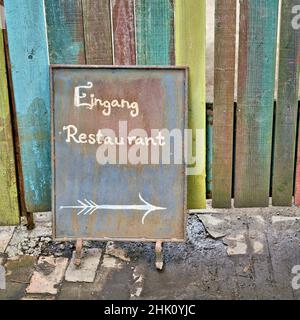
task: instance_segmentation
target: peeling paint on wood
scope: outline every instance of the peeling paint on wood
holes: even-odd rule
[[[235,176],[235,207],[265,207],[269,205],[272,137],[275,75],[278,11],[278,0],[240,0],[240,27],[239,50],[238,91],[237,118]]]
[[[16,165],[14,155],[14,148],[9,101],[5,54],[3,36],[3,32],[0,28],[0,182],[0,225],[15,225],[19,223],[20,215],[17,190]]]
[[[215,23],[215,55],[214,78],[214,115],[213,138],[213,185],[212,206],[218,208],[231,208],[232,185],[233,151],[234,90],[235,64],[236,30],[236,0],[216,0]]]
[[[86,56],[86,63],[89,64],[109,65],[113,64],[112,42],[111,23],[110,4],[110,0],[82,0],[83,9],[84,31],[85,46]]]
[[[300,4],[300,0],[291,0],[289,1],[282,1],[281,14],[280,46],[279,51],[279,68],[278,91],[278,96],[276,106],[275,129],[273,174],[272,195],[272,202],[274,206],[291,206],[293,193],[294,181],[294,171],[296,139],[298,104],[299,72],[300,42],[300,35],[299,30],[295,30],[291,23],[295,14],[293,14],[293,7]],[[296,202],[299,198],[299,194],[297,195],[298,187],[296,193]]]
[[[134,4],[134,0],[111,0],[112,8],[113,29],[114,51],[114,65],[136,65],[136,57],[135,34],[135,25]]]
[[[74,64],[84,64],[86,59],[85,58],[84,35],[83,19],[82,0],[55,0],[57,1],[49,0],[45,0],[45,4],[49,50],[50,63],[55,64],[67,63]]]
[[[137,59],[137,65],[170,65],[174,64],[174,19],[173,0],[135,0],[136,25]]]
[[[51,206],[51,179],[50,156],[50,116],[49,65],[45,25],[45,18],[43,1],[34,0],[30,1],[23,0],[13,1],[4,1],[5,8],[12,77],[13,86],[21,156],[21,165],[23,174],[26,208],[29,212],[45,211],[49,210]]]

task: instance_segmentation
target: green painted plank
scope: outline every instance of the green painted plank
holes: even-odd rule
[[[300,55],[300,31],[293,28],[292,21],[294,16],[293,7],[300,4],[300,0],[291,0],[287,1],[282,1],[281,12],[280,42],[279,61],[278,96],[276,106],[275,134],[274,149],[274,162],[272,192],[272,202],[274,206],[292,206],[294,168],[297,122],[298,102],[299,75],[298,72],[299,63],[298,58]]]
[[[146,0],[136,0],[135,3],[136,25],[137,59],[137,65],[167,65],[174,64],[174,21],[173,0],[154,0],[150,1]]]
[[[19,215],[20,217],[18,198],[16,172],[16,165],[14,155],[14,148],[12,128],[9,104],[8,87],[5,54],[3,36],[3,32],[0,27],[0,174],[1,178],[0,189],[0,225],[15,225],[19,223]]]
[[[274,92],[278,12],[278,0],[240,0],[240,28],[239,51],[238,90],[237,119],[236,146],[235,189],[235,207],[264,207],[269,205],[272,137]]]
[[[84,32],[85,43],[86,61],[87,64],[95,64],[109,65],[113,64],[112,36],[111,25],[110,0],[82,0],[83,10]],[[77,26],[77,28],[80,24],[80,20]]]
[[[84,30],[83,23],[83,19],[82,0],[45,0],[45,5],[47,25],[47,29],[50,61],[51,64],[85,64]]]
[[[206,27],[205,0],[175,0],[175,41],[176,65],[189,65],[189,105],[188,109],[189,117],[189,127],[192,131],[193,138],[190,147],[190,152],[196,159],[197,164],[193,166],[189,165],[188,188],[188,207],[191,209],[205,208],[206,204],[206,198],[205,165],[206,155],[205,128],[206,124],[205,107],[206,102],[205,93],[205,31]],[[188,160],[189,163],[193,162]]]
[[[232,187],[233,153],[233,135],[234,101],[235,56],[236,36],[236,0],[217,0],[215,12],[215,50],[214,83],[214,109],[213,142],[213,192],[212,203],[213,207],[222,208],[231,208]]]
[[[45,211],[51,209],[51,177],[50,154],[50,95],[49,66],[43,1],[35,0],[21,0],[15,1],[7,0],[4,2],[5,8],[12,78],[14,93],[14,100],[20,147],[21,159],[21,165],[25,194],[26,210],[30,212]]]

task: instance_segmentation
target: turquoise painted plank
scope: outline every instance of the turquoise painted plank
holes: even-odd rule
[[[82,0],[45,0],[45,4],[47,27],[49,49],[50,63],[53,64],[85,64],[86,60],[85,55],[84,32]]]
[[[51,209],[51,178],[50,155],[50,109],[49,70],[48,53],[46,36],[44,8],[43,1],[37,0],[5,0],[5,9],[13,86],[19,136],[21,157],[21,166],[23,174],[26,208],[28,212],[45,211]]]
[[[154,0],[150,1],[146,0],[135,0],[136,27],[137,55],[137,64],[142,65],[170,65],[174,64],[175,57],[174,54],[174,7],[173,0]]]
[[[264,207],[269,205],[269,197],[271,166],[274,92],[275,78],[275,70],[277,39],[278,0],[240,0],[240,27],[239,50],[238,85],[237,120],[236,145],[235,190],[235,207]]]

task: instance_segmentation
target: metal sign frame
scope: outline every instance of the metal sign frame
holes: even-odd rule
[[[182,165],[184,169],[182,170],[184,186],[183,203],[184,209],[182,213],[183,215],[183,238],[156,238],[152,239],[148,238],[112,237],[80,237],[82,236],[74,237],[56,237],[56,195],[55,182],[56,170],[55,137],[55,127],[54,123],[55,119],[54,100],[55,93],[54,90],[54,70],[67,69],[91,69],[95,70],[100,69],[112,69],[119,70],[123,69],[150,70],[159,70],[163,71],[172,70],[177,70],[184,71],[185,75],[184,80],[185,80],[184,99],[184,125],[186,130],[188,126],[187,108],[188,104],[188,66],[130,66],[104,65],[75,65],[60,64],[56,65],[50,65],[50,79],[51,101],[51,155],[52,177],[52,229],[53,239],[60,241],[64,241],[81,239],[84,240],[107,241],[143,242],[156,242],[160,241],[165,242],[186,242],[187,210],[187,164]],[[185,141],[183,144],[183,151],[185,147]]]

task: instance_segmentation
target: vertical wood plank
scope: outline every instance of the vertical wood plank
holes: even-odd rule
[[[55,64],[85,64],[84,34],[82,4],[81,0],[45,0],[46,17],[47,23],[47,28],[49,51],[50,63]]]
[[[290,206],[292,205],[295,152],[297,123],[298,101],[298,93],[299,75],[298,71],[299,63],[298,58],[300,55],[300,37],[299,30],[294,29],[291,23],[294,15],[292,9],[296,4],[300,5],[300,0],[291,0],[289,1],[282,1],[281,12],[280,42],[279,61],[278,95],[276,107],[275,133],[274,150],[274,161],[272,193],[272,202],[274,206]]]
[[[82,0],[83,10],[84,29],[84,33],[86,56],[86,63],[89,64],[110,65],[113,64],[112,39],[111,30],[110,7],[110,0]]]
[[[300,206],[300,129],[299,131],[300,125],[300,120],[299,118],[298,124],[298,128],[297,147],[296,163],[295,174],[295,190],[294,201],[296,206]],[[300,59],[299,60],[300,62]]]
[[[3,32],[0,25],[0,175],[1,179],[0,188],[0,225],[15,225],[19,223],[20,210],[19,209],[17,185],[16,170],[16,165],[14,155],[14,148],[12,128],[9,101],[7,76],[5,54],[3,36]]]
[[[135,0],[111,0],[113,27],[114,53],[114,64],[119,65],[136,65],[135,29],[134,1]]]
[[[295,181],[294,179],[295,184],[295,188],[294,193],[295,191],[294,198],[294,202],[296,206],[300,206],[300,117],[298,114],[298,120],[297,127],[298,125],[297,136],[297,144],[295,168]],[[297,59],[298,61],[298,79],[300,75],[300,54],[299,54]],[[298,106],[299,106],[299,102],[298,101]],[[299,107],[298,108],[299,111]]]
[[[45,211],[51,209],[51,178],[50,155],[50,118],[49,67],[45,23],[44,6],[43,1],[35,0],[30,1],[24,0],[12,1],[4,0],[5,8],[12,78],[14,93],[14,98],[20,146],[21,160],[21,165],[23,176],[25,194],[26,210],[30,212]]]
[[[231,208],[233,148],[233,129],[234,107],[234,87],[235,65],[236,24],[236,0],[217,0],[215,10],[215,47],[214,86],[214,112],[213,135],[213,183],[212,206],[218,208]]]
[[[189,128],[192,129],[193,139],[191,146],[194,158],[197,155],[198,169],[196,173],[188,176],[188,207],[191,209],[205,208],[206,204],[205,167],[206,152],[205,151],[205,127],[206,123],[205,114],[205,31],[206,27],[205,16],[205,0],[175,0],[175,41],[176,65],[189,65]],[[198,132],[201,137],[201,141],[196,141],[196,136]]]
[[[238,86],[237,122],[236,145],[235,198],[235,207],[265,207],[269,205],[269,196],[271,160],[273,112],[277,34],[278,10],[278,0],[240,0],[240,28]]]
[[[174,64],[174,21],[173,0],[154,0],[150,1],[146,0],[135,0],[136,24],[137,60],[137,64],[142,65],[169,65]]]

